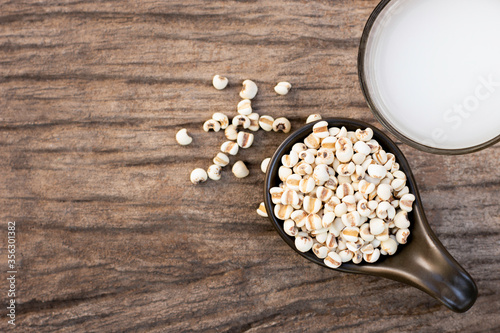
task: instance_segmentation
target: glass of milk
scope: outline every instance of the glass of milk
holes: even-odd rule
[[[358,61],[360,79],[363,92],[370,107],[380,122],[402,141],[412,146],[428,152],[447,154],[469,153],[486,147],[500,141],[500,0],[383,0],[375,9],[367,23],[362,37]]]

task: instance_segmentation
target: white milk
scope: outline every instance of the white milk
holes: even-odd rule
[[[500,0],[393,0],[378,17],[371,32],[365,55],[365,75],[371,97],[383,117],[405,136],[419,143],[436,148],[455,149],[471,147],[500,136]]]

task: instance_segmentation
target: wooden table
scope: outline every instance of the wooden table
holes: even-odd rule
[[[216,110],[234,116],[241,81],[250,77],[258,83],[260,91],[253,104],[257,113],[288,117],[296,130],[311,113],[360,119],[380,127],[368,109],[359,88],[356,65],[357,49],[363,27],[377,0],[326,1],[88,1],[1,1],[0,21],[0,200],[2,284],[1,331],[11,331],[7,321],[7,221],[16,221],[17,259],[16,329],[20,332],[181,332],[230,332],[421,331],[500,331],[500,207],[500,145],[466,156],[433,156],[400,144],[413,168],[431,226],[449,251],[474,277],[481,293],[474,307],[466,314],[455,314],[421,291],[389,280],[340,273],[314,265],[297,255],[281,240],[268,221],[254,213],[263,196],[263,176],[259,162],[270,155],[287,135],[257,131],[253,147],[237,155],[249,165],[251,175],[239,181],[226,169],[220,181],[194,186],[188,180],[192,168],[207,167],[224,139],[223,133],[204,133],[200,127]],[[185,126],[194,138],[192,146],[180,147],[175,142],[175,132]],[[231,86],[219,92],[210,85],[213,74],[227,74]],[[287,80],[294,85],[288,96],[278,96],[272,91],[276,81]]]

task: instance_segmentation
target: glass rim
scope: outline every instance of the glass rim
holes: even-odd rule
[[[480,144],[468,147],[455,149],[440,148],[428,146],[411,139],[402,133],[386,119],[378,109],[373,100],[367,83],[368,81],[365,74],[365,56],[368,42],[370,38],[372,29],[375,23],[387,5],[392,2],[402,1],[400,0],[382,0],[375,8],[366,22],[361,38],[358,53],[358,77],[364,98],[375,117],[389,132],[404,143],[419,150],[430,153],[444,155],[456,155],[467,154],[479,151],[498,143],[500,140],[500,135]]]

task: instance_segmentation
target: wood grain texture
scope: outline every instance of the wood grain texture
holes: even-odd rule
[[[5,275],[6,224],[10,219],[18,223],[18,332],[347,332],[397,332],[413,330],[435,332],[500,331],[500,188],[500,145],[474,154],[455,157],[429,155],[401,145],[414,171],[430,223],[449,252],[475,277],[480,293],[476,305],[466,314],[455,314],[416,289],[389,280],[338,273],[307,262],[288,248],[267,221],[254,212],[263,195],[263,175],[259,169],[260,161],[271,155],[286,135],[257,131],[254,146],[237,156],[248,163],[251,175],[238,181],[227,169],[219,182],[208,182],[196,188],[189,183],[190,169],[208,166],[223,140],[223,133],[204,133],[200,125],[217,110],[234,116],[241,81],[251,77],[261,88],[253,105],[258,113],[289,117],[294,128],[300,127],[310,113],[361,119],[379,127],[365,104],[358,84],[356,62],[359,37],[376,0],[324,1],[149,1],[12,0],[0,2],[0,204],[2,281]],[[178,147],[174,133],[185,126],[195,139],[190,147]],[[211,86],[211,78],[216,73],[229,76],[230,86],[220,93]],[[276,96],[272,89],[279,80],[291,81],[294,89],[285,97]],[[1,331],[8,331],[5,306],[1,306]],[[2,282],[0,301],[7,305],[6,284]]]

